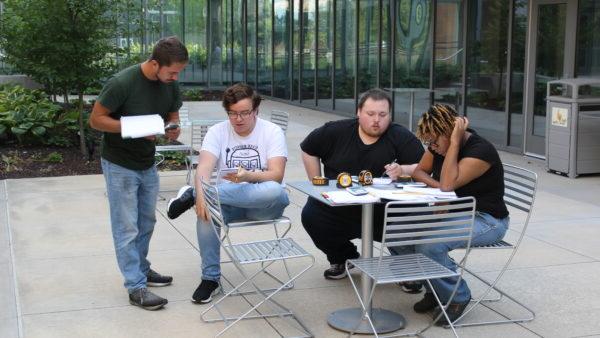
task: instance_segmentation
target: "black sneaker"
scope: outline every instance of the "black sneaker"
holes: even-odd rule
[[[148,273],[147,274],[147,286],[156,287],[167,286],[171,284],[173,279],[171,276],[164,276],[151,269],[150,269]]]
[[[193,191],[193,187],[187,185],[179,189],[177,196],[169,200],[167,207],[167,216],[171,219],[175,219],[183,213],[189,209],[194,206],[195,202]]]
[[[423,299],[418,302],[414,304],[413,308],[415,312],[420,313],[425,313],[430,311],[438,307],[438,304],[432,292],[426,292]]]
[[[145,288],[141,288],[129,294],[129,300],[130,304],[140,307],[147,310],[157,310],[161,308],[168,303],[168,300],[157,295],[149,291]]]
[[[423,284],[421,282],[417,281],[416,282],[412,281],[410,282],[402,282],[398,283],[402,290],[406,293],[412,294],[416,294],[421,292],[423,288]]]
[[[324,278],[326,279],[335,280],[339,280],[347,277],[347,275],[345,267],[345,263],[343,264],[330,264],[330,268],[324,271]],[[353,269],[355,267],[351,264],[350,263],[349,268],[349,269]]]
[[[470,299],[463,303],[450,303],[446,310],[446,311],[451,323],[455,321],[459,318],[470,303]],[[442,315],[435,324],[437,326],[445,326],[449,324],[445,317]],[[439,315],[441,310],[437,309],[433,314],[434,319]]]
[[[212,301],[212,296],[216,295],[222,289],[219,283],[214,281],[208,280],[202,280],[200,284],[195,291],[192,297],[191,301],[194,303],[204,304]]]

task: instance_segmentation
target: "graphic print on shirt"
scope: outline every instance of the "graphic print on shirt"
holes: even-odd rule
[[[257,145],[250,145],[246,144],[244,145],[237,145],[230,149],[228,148],[226,152],[226,163],[227,167],[231,168],[235,168],[241,166],[247,170],[252,170],[256,169],[259,170],[262,168],[259,154]]]

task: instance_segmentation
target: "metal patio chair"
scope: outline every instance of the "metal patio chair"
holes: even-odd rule
[[[532,321],[535,317],[535,312],[525,305],[516,299],[497,287],[498,281],[503,277],[520,246],[524,237],[529,222],[537,188],[537,174],[529,170],[508,164],[503,164],[505,189],[504,200],[511,213],[517,211],[525,213],[525,221],[521,232],[514,244],[502,240],[487,246],[475,246],[471,249],[476,249],[495,250],[502,249],[511,251],[506,261],[500,270],[496,278],[492,280],[484,278],[466,267],[465,271],[486,285],[486,288],[481,295],[473,299],[470,305],[454,323],[455,327],[475,326],[486,325],[510,323],[516,323]],[[516,318],[502,315],[507,319],[491,321],[464,322],[465,316],[478,306],[481,305],[490,308],[489,303],[500,301],[504,296],[516,304],[523,310],[529,314],[525,316]],[[488,299],[486,297],[492,290],[499,294],[499,297]]]
[[[230,224],[224,223],[217,187],[204,181],[202,185],[206,206],[209,211],[211,222],[220,240],[222,248],[244,280],[202,312],[201,317],[204,322],[225,322],[226,327],[216,335],[221,335],[242,319],[265,318],[277,317],[282,318],[290,318],[294,320],[301,326],[304,333],[303,337],[313,337],[312,333],[290,310],[279,303],[273,297],[314,265],[316,259],[290,238],[279,238],[271,240],[240,242],[232,242],[230,234]],[[262,272],[275,262],[284,261],[293,259],[304,259],[309,261],[307,265],[300,268],[298,272],[285,281],[277,288],[270,291],[262,289],[257,285],[254,279]],[[240,294],[239,289],[245,286],[253,288],[252,294],[258,296],[261,300],[255,304],[251,304],[250,308],[244,312],[235,316],[226,316],[219,307],[224,300]],[[265,312],[257,309],[266,303],[272,304],[273,311]],[[247,270],[246,266],[251,264],[260,264],[258,270],[251,273]],[[218,312],[220,318],[207,318],[207,314],[214,310]],[[219,236],[219,228],[222,232]]]
[[[289,120],[289,115],[287,112],[283,111],[276,110],[272,110],[271,113],[270,121],[275,124],[279,126],[283,131],[284,135],[286,134],[288,126]]]
[[[418,204],[414,202],[398,201],[386,203],[383,235],[379,255],[371,258],[355,259],[346,261],[346,270],[363,311],[361,318],[368,321],[374,335],[379,337],[372,322],[378,318],[372,318],[372,314],[368,313],[366,305],[371,303],[377,285],[413,281],[426,281],[442,311],[428,326],[416,332],[399,334],[394,336],[401,336],[420,335],[427,330],[443,315],[449,322],[446,310],[429,280],[447,277],[456,277],[461,280],[464,271],[460,265],[456,272],[451,270],[420,253],[409,253],[389,256],[384,253],[385,248],[408,246],[457,241],[465,242],[466,253],[461,261],[463,267],[469,254],[475,207],[475,200],[472,196],[456,199]],[[374,281],[367,299],[362,299],[353,276],[348,271],[352,265]],[[454,297],[459,284],[458,282],[449,299]],[[358,321],[354,330],[358,329],[362,321]],[[451,325],[454,334],[458,337],[455,329]],[[354,335],[355,330],[348,335]]]
[[[187,159],[188,163],[189,163],[187,176],[186,181],[189,185],[192,181],[194,167],[198,164],[198,155],[193,152],[200,151],[203,141],[210,127],[222,121],[223,120],[196,120],[191,122],[191,152]]]

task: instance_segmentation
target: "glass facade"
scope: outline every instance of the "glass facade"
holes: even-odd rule
[[[472,127],[500,148],[523,152],[526,120],[533,114],[540,127],[544,125],[544,87],[549,79],[560,78],[563,73],[573,73],[577,76],[600,76],[600,2],[596,0],[566,0],[560,3],[578,3],[577,18],[568,17],[564,5],[527,0],[124,0],[121,18],[127,25],[115,42],[126,50],[126,58],[143,60],[156,40],[163,36],[178,35],[190,51],[190,64],[180,76],[184,84],[220,89],[238,81],[247,82],[269,97],[354,117],[358,94],[370,88],[379,87],[389,91],[393,98],[394,121],[414,129],[421,113],[434,101],[453,105],[461,115],[468,115]],[[569,20],[577,24],[576,51],[565,51],[556,40]],[[537,103],[532,112],[525,111],[528,62],[537,62],[533,81],[536,88],[533,99]],[[528,30],[537,36],[537,55],[527,55]],[[543,69],[558,69],[563,60],[573,60],[573,70],[544,74]],[[528,28],[531,7],[541,12],[537,29]],[[544,128],[533,129],[533,135],[544,136]]]

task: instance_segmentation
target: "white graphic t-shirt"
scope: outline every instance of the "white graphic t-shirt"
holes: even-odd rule
[[[232,127],[229,121],[224,121],[214,125],[208,131],[203,141],[201,149],[210,152],[218,158],[216,168],[218,170],[224,168],[236,168],[241,166],[248,170],[267,170],[267,160],[274,157],[287,157],[287,149],[284,135],[282,129],[273,123],[257,117],[256,125],[250,135],[243,137],[237,134]]]

